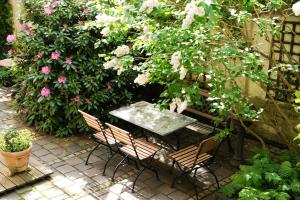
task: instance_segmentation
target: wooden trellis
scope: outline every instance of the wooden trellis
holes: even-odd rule
[[[275,99],[282,101],[293,101],[293,94],[295,90],[300,90],[300,22],[292,21],[284,21],[283,23],[281,32],[279,36],[273,38],[272,41],[270,55],[269,73],[269,77],[272,82],[268,89]],[[287,82],[291,86],[289,87],[287,86]]]

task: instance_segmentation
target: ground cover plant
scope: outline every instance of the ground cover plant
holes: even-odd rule
[[[26,0],[22,1],[25,12],[25,16],[21,20],[22,31],[17,36],[13,35],[8,36],[8,42],[14,45],[14,53],[15,59],[21,69],[25,71],[21,76],[19,82],[19,90],[16,104],[18,110],[22,115],[24,119],[43,131],[60,136],[64,136],[86,131],[86,126],[77,110],[80,109],[84,110],[99,117],[108,116],[106,112],[127,102],[132,98],[132,93],[128,90],[134,86],[131,82],[133,72],[128,71],[119,76],[115,71],[104,69],[105,58],[98,56],[110,52],[119,46],[120,43],[126,42],[126,35],[119,41],[109,41],[99,43],[95,48],[94,44],[103,37],[100,29],[84,29],[85,21],[95,19],[97,11],[91,8],[89,4],[85,1],[72,0],[68,1],[41,1]]]
[[[228,197],[233,197],[238,191],[238,196],[240,200],[261,199],[267,200],[272,199],[278,200],[295,199],[300,199],[300,178],[299,161],[299,157],[290,154],[286,152],[280,155],[272,156],[266,152],[260,152],[251,159],[251,165],[244,165],[240,166],[240,172],[239,172],[232,176],[232,182],[220,190]]]

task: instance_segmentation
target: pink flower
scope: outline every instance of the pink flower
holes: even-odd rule
[[[26,23],[22,23],[21,26],[22,29],[25,30],[29,29],[29,25]]]
[[[63,24],[64,29],[65,28],[68,28],[70,26],[67,24]]]
[[[66,79],[67,81],[66,77],[62,76],[59,76],[58,78],[58,82],[63,84],[66,83]]]
[[[49,89],[45,87],[43,87],[41,91],[41,95],[44,97],[48,97],[49,96],[51,92],[50,89]]]
[[[72,60],[69,56],[68,59],[67,57],[65,63],[71,65],[72,64]]]
[[[15,52],[14,51],[13,49],[9,49],[7,53],[9,54],[7,55],[11,55]]]
[[[83,25],[83,21],[79,20],[78,22],[77,20],[77,24],[81,25],[82,23]]]
[[[79,102],[80,100],[80,95],[76,95],[74,99],[75,102]]]
[[[29,90],[27,88],[26,91],[25,95],[26,97],[30,95]]]
[[[6,40],[8,43],[12,43],[16,41],[16,36],[14,35],[8,35],[6,39]]]
[[[56,5],[60,4],[59,3],[59,1],[57,0],[53,0],[53,3]]]
[[[28,113],[28,108],[22,108],[20,111],[20,113],[24,114]]]
[[[106,85],[108,89],[111,89],[112,87],[111,83],[109,82],[107,82]]]
[[[46,75],[47,75],[51,72],[51,68],[47,66],[43,66],[45,67],[42,67],[41,72],[45,74]]]
[[[87,14],[91,11],[90,8],[85,8],[83,12],[86,14]]]
[[[51,58],[54,60],[58,60],[60,56],[60,53],[57,51],[55,51],[51,53]]]
[[[38,52],[38,53],[37,57],[40,58],[43,56],[44,52]]]
[[[44,14],[50,15],[54,13],[56,11],[50,6],[45,8],[44,9]]]
[[[85,102],[86,104],[90,104],[91,103],[89,99],[87,98],[85,98]]]
[[[26,35],[28,36],[32,34],[33,30],[30,28],[26,30]]]

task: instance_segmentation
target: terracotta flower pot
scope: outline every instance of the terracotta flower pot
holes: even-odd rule
[[[22,172],[28,169],[29,159],[30,155],[32,151],[32,144],[29,148],[23,151],[19,152],[5,152],[0,150],[0,154],[1,154],[6,164],[9,169],[10,173],[9,175],[12,176],[16,173],[21,172]]]

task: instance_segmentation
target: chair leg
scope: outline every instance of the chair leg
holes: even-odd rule
[[[88,165],[88,161],[93,152],[100,146],[100,143],[98,143],[93,150],[92,149],[88,156],[86,161],[85,165]]]
[[[175,188],[174,187],[176,183],[185,173],[186,172],[182,172],[182,173],[175,177],[172,182],[171,187],[171,188]]]
[[[104,175],[102,176],[105,176],[105,172],[108,164],[111,159],[112,159],[115,154],[111,153],[113,152],[111,150],[110,153],[107,157],[107,160],[104,166],[104,169],[102,174]]]
[[[134,191],[135,185],[140,175],[144,172],[146,168],[144,166],[143,169],[142,169],[138,172],[137,176],[134,181],[132,188],[132,193],[136,192]]]
[[[172,175],[175,165],[175,160],[172,161],[172,166],[170,172]]]
[[[218,179],[214,172],[206,165],[205,166],[208,170],[214,177],[217,184],[217,187],[220,188]]]
[[[194,189],[196,197],[197,200],[199,200],[197,187],[196,183],[196,179],[197,180],[195,176],[192,178],[194,179],[192,184],[193,184]]]
[[[123,163],[127,158],[129,156],[125,156],[117,165],[113,173],[112,180],[113,181],[114,181],[115,175],[118,169]]]

